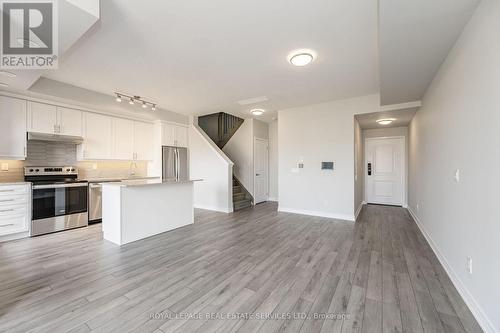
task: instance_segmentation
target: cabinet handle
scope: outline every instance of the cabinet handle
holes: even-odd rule
[[[0,202],[11,202],[15,200],[13,199],[8,199],[4,200],[0,200]]]
[[[4,225],[0,225],[0,227],[7,227],[15,225],[13,224],[8,224]]]
[[[15,189],[11,189],[7,190],[0,190],[0,192],[13,192],[14,190]]]
[[[14,209],[8,209],[4,210],[0,210],[0,213],[9,212],[14,211]]]

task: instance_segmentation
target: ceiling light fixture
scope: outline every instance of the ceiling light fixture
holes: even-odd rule
[[[250,111],[253,115],[258,116],[262,115],[265,111],[264,109],[253,109]]]
[[[397,119],[391,118],[385,118],[387,119],[382,119],[376,120],[377,123],[381,125],[388,125],[392,123],[392,122],[396,120]]]
[[[130,95],[119,92],[115,92],[114,95],[115,93],[116,99],[115,97],[116,102],[122,102],[123,99],[127,100],[128,99],[130,105],[134,105],[137,101],[137,103],[141,104],[142,108],[146,109],[149,106],[151,106],[151,110],[154,111],[156,110],[156,105],[158,105],[154,102],[148,101],[144,99],[137,95]]]
[[[15,78],[17,75],[11,72],[5,71],[0,71],[0,74],[4,75],[10,78]]]
[[[308,50],[298,50],[300,51],[296,51],[289,56],[289,62],[293,65],[298,67],[302,67],[307,65],[311,63],[314,59],[315,57],[313,52]]]

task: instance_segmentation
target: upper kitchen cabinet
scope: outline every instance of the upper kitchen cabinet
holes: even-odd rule
[[[82,111],[61,107],[57,107],[52,105],[34,102],[28,102],[28,132],[32,132],[46,134],[50,134],[74,136],[82,136]]]
[[[113,122],[112,118],[104,115],[89,113],[84,113],[83,118],[83,136],[84,140],[82,145],[79,145],[79,159],[90,160],[102,160],[113,159]]]
[[[24,160],[26,157],[26,101],[20,99],[0,96],[0,159]]]
[[[133,160],[139,160],[148,161],[153,160],[154,136],[154,126],[153,124],[134,121],[134,149]]]
[[[114,159],[123,160],[134,160],[134,135],[130,135],[134,132],[134,121],[126,119],[118,118],[113,119],[114,146],[113,153]]]
[[[169,123],[163,123],[163,132],[162,145],[165,146],[188,147],[188,129],[186,125],[177,124]]]
[[[60,107],[58,107],[58,134],[63,135],[78,136],[82,136],[82,122],[83,112],[78,110]]]
[[[40,103],[32,102],[28,102],[28,132],[32,132],[48,134],[57,134],[57,107],[52,105]]]

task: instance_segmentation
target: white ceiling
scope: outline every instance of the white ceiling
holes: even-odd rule
[[[158,102],[162,108],[185,114],[201,114],[223,111],[248,117],[250,108],[263,107],[269,111],[261,119],[270,120],[275,110],[374,93],[378,91],[377,2],[372,0],[314,0],[304,1],[274,0],[234,1],[178,0],[143,2],[135,0],[101,0],[101,19],[96,27],[59,61],[59,70],[44,75],[48,78],[106,94],[120,91],[138,95]],[[317,52],[317,58],[310,66],[299,68],[291,66],[287,61],[288,52],[302,48],[310,48]],[[266,95],[269,100],[252,105],[240,106],[237,101]]]
[[[379,0],[380,17],[379,22],[380,85],[382,105],[395,104],[421,100],[427,88],[466,24],[472,15],[480,0]]]
[[[418,107],[413,107],[411,108],[388,111],[383,111],[379,112],[356,115],[356,120],[357,118],[359,124],[362,129],[374,129],[378,128],[399,127],[408,126],[418,109]],[[392,118],[396,120],[389,125],[380,125],[375,121],[381,119],[386,119],[388,118]]]

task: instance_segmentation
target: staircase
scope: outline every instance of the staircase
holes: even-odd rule
[[[222,112],[217,113],[203,116],[198,118],[198,124],[221,150],[243,123],[244,119]]]
[[[248,192],[234,176],[233,177],[233,210],[235,211],[250,207],[252,206],[252,197]]]

